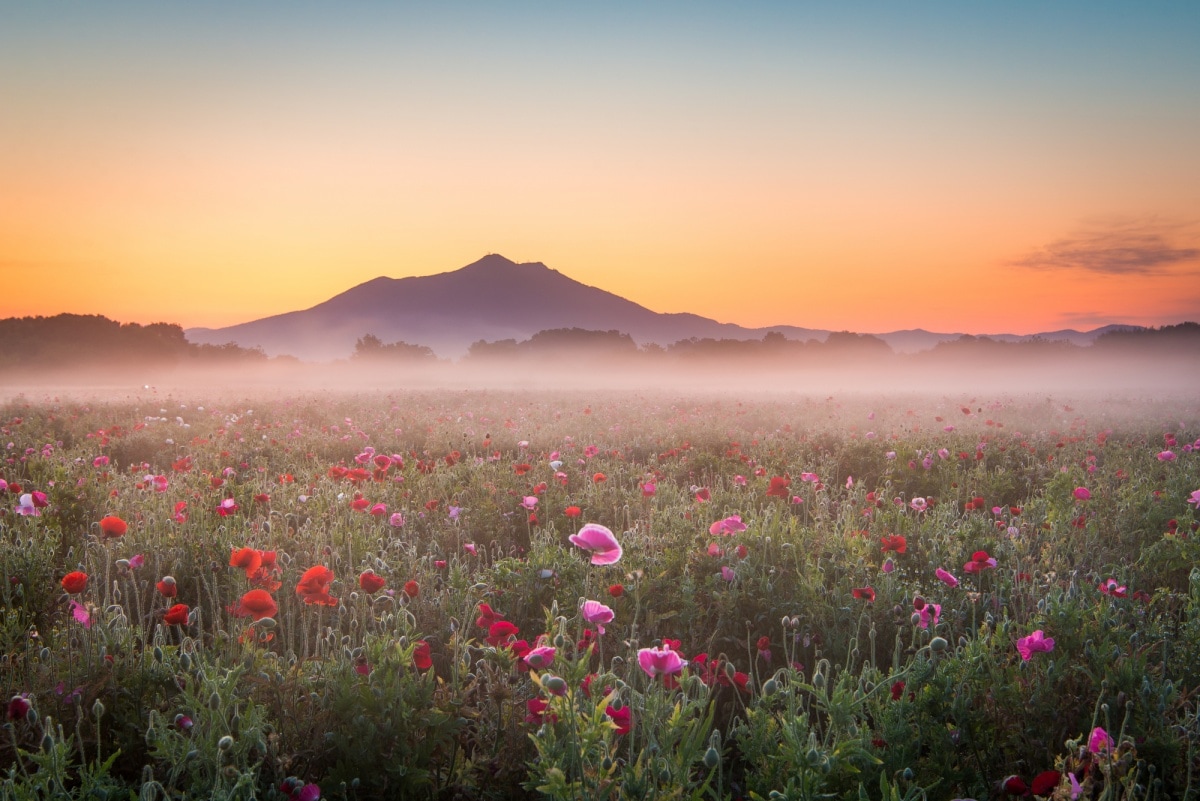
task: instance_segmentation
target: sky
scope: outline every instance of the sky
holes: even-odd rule
[[[547,266],[661,312],[690,312],[748,326],[786,325],[880,333],[911,328],[979,334],[1088,329],[1110,323],[1167,325],[1200,317],[1200,2],[802,2],[418,3],[380,2],[0,2],[0,317],[79,313],[132,322],[218,327],[306,308],[371,278],[447,273],[491,253]]]

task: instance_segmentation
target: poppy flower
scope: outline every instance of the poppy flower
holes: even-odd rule
[[[74,571],[65,575],[60,584],[68,594],[76,594],[80,593],[85,589],[88,579],[88,575],[81,571]]]
[[[710,534],[714,536],[723,535],[731,536],[744,531],[748,528],[739,515],[733,515],[715,522],[709,528]]]
[[[769,497],[788,497],[789,493],[790,481],[787,477],[781,476],[775,476],[770,479],[769,486],[765,493]]]
[[[175,598],[178,593],[177,583],[173,576],[165,576],[156,583],[156,590],[165,598]]]
[[[674,649],[665,646],[656,648],[643,648],[638,650],[638,662],[643,671],[651,678],[661,675],[667,676],[681,672],[686,663]]]
[[[270,617],[274,617],[278,610],[276,602],[268,592],[262,589],[252,589],[242,596],[237,607],[231,610],[233,615],[237,617],[253,617],[255,621]]]
[[[711,491],[706,487],[700,487],[695,492],[695,500],[702,503],[707,502],[711,499]]]
[[[543,698],[531,698],[526,701],[527,709],[527,714],[524,719],[526,723],[530,723],[539,726],[547,722],[553,723],[557,722],[557,716],[547,711],[549,707],[549,702]]]
[[[605,714],[616,727],[616,735],[624,735],[630,733],[632,726],[632,718],[631,707],[627,706],[622,706],[619,710],[610,704],[605,708]]]
[[[369,569],[360,574],[359,579],[359,585],[362,590],[368,593],[372,593],[376,592],[384,587],[386,582],[384,578],[374,573],[375,572]]]
[[[1088,744],[1088,750],[1092,753],[1097,754],[1109,752],[1115,745],[1113,738],[1102,727],[1095,727],[1090,734]]]
[[[569,518],[577,518],[581,516],[581,507],[572,505],[565,508],[564,515]]]
[[[857,599],[864,599],[870,602],[875,601],[875,592],[872,587],[866,586],[868,587],[854,588],[852,590],[852,596]]]
[[[602,636],[605,632],[604,624],[610,623],[614,618],[614,613],[611,608],[594,600],[585,600],[581,606],[581,614],[582,618],[585,622],[592,623],[597,625],[597,632]]]
[[[485,640],[494,647],[498,647],[511,641],[519,632],[519,628],[514,624],[509,621],[503,620],[498,620],[488,625],[488,635]]]
[[[224,498],[216,509],[218,516],[225,517],[230,515],[237,511],[240,507],[233,498]]]
[[[127,523],[119,517],[110,515],[104,517],[100,520],[99,524],[103,538],[117,538],[125,535],[127,528]]]
[[[771,661],[772,654],[770,650],[770,638],[766,636],[762,636],[757,640],[756,647],[759,657],[768,663]]]
[[[419,593],[419,584],[414,580],[407,580],[403,587],[403,591],[409,598],[416,598]]]
[[[1075,488],[1073,495],[1076,500],[1086,501],[1090,500],[1092,496],[1090,490],[1083,486]]]
[[[963,568],[966,573],[981,573],[987,569],[992,569],[996,567],[997,561],[994,557],[990,557],[987,551],[977,551],[973,553],[971,561],[964,564]]]
[[[582,527],[578,533],[569,537],[570,542],[584,550],[591,552],[591,565],[610,565],[619,561],[623,553],[622,547],[611,530],[604,526],[592,522]]]
[[[1127,586],[1119,584],[1115,578],[1111,577],[1098,585],[1098,590],[1103,594],[1118,598],[1123,598],[1127,596]]]
[[[890,688],[890,693],[893,701],[898,701],[902,696],[907,683],[901,680],[893,683]]]
[[[881,550],[884,552],[893,551],[899,554],[905,554],[907,546],[906,539],[903,535],[889,535],[882,538],[881,543],[882,545]]]
[[[187,624],[190,610],[187,604],[178,603],[170,607],[164,615],[163,622],[169,625],[176,625],[183,626]]]
[[[14,695],[8,703],[6,715],[8,720],[24,720],[27,716],[31,708],[31,704],[25,695]]]
[[[625,588],[624,589],[623,585],[618,583],[609,586],[608,591],[611,597],[618,598],[622,596]]]
[[[530,668],[537,669],[543,669],[548,667],[553,664],[556,653],[556,649],[551,646],[541,646],[531,649],[521,658]]]
[[[338,601],[329,595],[329,589],[334,577],[332,572],[329,568],[322,565],[317,565],[308,569],[302,576],[296,587],[296,594],[301,597],[306,604],[313,604],[329,606],[336,606]]]
[[[432,662],[430,645],[426,641],[422,640],[417,642],[413,654],[413,658],[414,666],[419,670],[429,670],[432,666]]]
[[[229,565],[235,567],[243,569],[248,577],[254,574],[262,566],[262,554],[259,550],[248,547],[241,547],[243,548],[232,550]]]
[[[597,484],[605,482],[607,480],[607,476],[601,472],[596,472],[592,478],[593,482]]]
[[[935,572],[936,577],[949,587],[954,588],[958,586],[959,580],[954,576],[943,568],[939,567]]]
[[[1046,638],[1042,630],[1035,630],[1033,633],[1016,641],[1016,647],[1023,661],[1028,661],[1034,652],[1052,652],[1056,641],[1052,638]]]

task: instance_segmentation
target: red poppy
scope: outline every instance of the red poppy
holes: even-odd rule
[[[166,576],[156,583],[156,589],[164,598],[176,598],[178,591],[176,580],[171,576]]]
[[[568,506],[564,511],[564,515],[569,518],[577,518],[581,516],[581,508],[578,506]]]
[[[608,589],[610,596],[614,598],[618,598],[622,596],[624,592],[623,584],[612,584]]]
[[[62,579],[61,584],[64,590],[69,594],[77,594],[83,591],[86,586],[88,579],[88,575],[81,571],[74,571],[69,573]]]
[[[262,553],[256,549],[248,547],[242,547],[242,548],[231,551],[231,555],[229,565],[235,567],[243,569],[248,577],[254,574],[262,566]]]
[[[414,580],[409,580],[404,585],[403,590],[406,595],[411,598],[416,598],[419,593],[419,584]]]
[[[163,619],[165,624],[183,626],[187,624],[190,611],[188,605],[180,603],[172,606],[164,615]]]
[[[488,631],[487,642],[495,648],[512,640],[519,631],[519,628],[514,624],[505,620],[499,620],[489,625]]]
[[[24,720],[28,715],[32,706],[28,699],[25,695],[16,695],[11,698],[7,706],[6,715],[9,720]]]
[[[306,604],[313,604],[329,606],[337,606],[338,600],[329,596],[329,589],[334,577],[330,569],[322,565],[317,565],[308,569],[302,576],[296,587],[296,594],[301,597]]]
[[[627,734],[631,731],[632,723],[631,707],[623,705],[620,709],[616,709],[613,705],[608,705],[605,710],[605,714],[616,726],[616,733],[618,736]]]
[[[525,475],[531,469],[531,465],[527,463],[522,463],[514,465],[514,471],[516,475],[521,476]]]
[[[479,603],[478,608],[480,614],[475,622],[476,626],[487,630],[493,623],[504,619],[504,615],[496,612],[486,603]]]
[[[1037,796],[1048,796],[1059,784],[1061,780],[1061,775],[1058,771],[1052,770],[1047,770],[1037,775],[1031,783],[1030,788],[1032,795]]]
[[[413,659],[415,667],[420,670],[427,670],[432,667],[432,663],[430,646],[426,641],[422,640],[417,642],[413,654]]]
[[[252,589],[243,595],[237,607],[231,610],[236,617],[252,617],[256,620],[274,616],[278,610],[276,602],[268,592],[262,589]]]
[[[553,713],[548,713],[549,702],[544,699],[535,697],[531,698],[526,701],[527,709],[527,714],[524,721],[539,726],[548,721],[552,723],[557,722],[557,716]]]
[[[607,476],[601,472],[597,472],[593,475],[592,479],[594,483],[601,483],[607,481]]]
[[[376,592],[384,587],[386,582],[384,578],[374,573],[373,570],[368,569],[360,574],[359,579],[359,585],[361,589],[368,593],[372,593]]]
[[[905,553],[907,547],[906,538],[902,535],[889,535],[882,538],[881,542],[882,546],[881,550],[885,552],[889,551],[893,551],[899,554]]]
[[[906,685],[904,681],[897,681],[891,685],[890,690],[891,696],[894,701],[898,701],[902,696]]]
[[[868,587],[854,588],[852,590],[852,594],[855,599],[864,599],[870,602],[875,601],[875,592],[872,587],[866,586]]]
[[[770,483],[765,495],[770,497],[788,497],[790,484],[790,479],[783,476],[775,476],[770,479]]]
[[[110,515],[100,519],[99,525],[104,539],[122,537],[127,532],[127,524],[123,519]]]

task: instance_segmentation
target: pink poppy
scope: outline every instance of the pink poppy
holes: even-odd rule
[[[1016,647],[1023,661],[1028,661],[1034,652],[1052,652],[1056,641],[1052,638],[1046,638],[1042,630],[1036,630],[1031,634],[1016,641]]]
[[[530,668],[537,669],[543,669],[548,667],[553,663],[556,653],[556,648],[549,646],[540,646],[531,649],[524,655],[523,660]]]
[[[1102,727],[1095,727],[1090,734],[1088,744],[1088,750],[1092,753],[1098,754],[1110,752],[1115,744],[1113,739]]]
[[[954,576],[943,568],[939,567],[935,572],[936,577],[949,587],[954,588],[959,585],[959,580]]]
[[[602,635],[605,633],[604,624],[611,623],[614,618],[614,611],[609,607],[595,600],[585,600],[581,606],[581,616],[585,622],[596,624],[598,633]]]
[[[940,618],[941,604],[926,603],[918,610],[919,620],[919,624],[922,629],[927,629],[931,624],[936,627]]]
[[[681,672],[686,663],[675,650],[664,646],[657,648],[644,648],[638,650],[638,661],[640,666],[647,675],[652,678],[661,675],[671,675]]]
[[[720,535],[732,535],[746,530],[747,526],[742,521],[740,515],[733,515],[715,522],[709,528],[710,534],[715,536]]]
[[[1085,487],[1080,486],[1073,491],[1073,495],[1075,499],[1084,501],[1092,499],[1091,492]]]
[[[569,537],[570,542],[584,550],[591,552],[591,565],[610,565],[619,561],[623,553],[622,547],[611,530],[604,526],[592,522],[582,527],[578,533]]]

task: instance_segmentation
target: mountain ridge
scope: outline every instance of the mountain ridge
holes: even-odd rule
[[[358,338],[370,333],[386,342],[401,341],[428,346],[442,358],[459,358],[475,341],[523,340],[542,330],[565,328],[622,331],[641,345],[653,342],[664,347],[685,339],[761,339],[767,332],[778,332],[793,340],[825,339],[832,331],[785,325],[751,328],[714,320],[689,312],[659,313],[609,291],[580,282],[540,262],[517,263],[495,252],[463,267],[433,275],[396,278],[378,276],[339,293],[307,309],[292,311],[222,328],[191,328],[184,331],[189,341],[201,344],[237,343],[241,347],[259,347],[269,355],[289,355],[308,361],[328,361],[349,357]],[[912,329],[876,334],[897,352],[916,352],[965,335]],[[1135,326],[1111,325],[1085,332],[1068,329],[1031,335],[996,334],[985,338],[1014,342],[1043,338],[1087,344],[1110,329],[1139,329]]]

